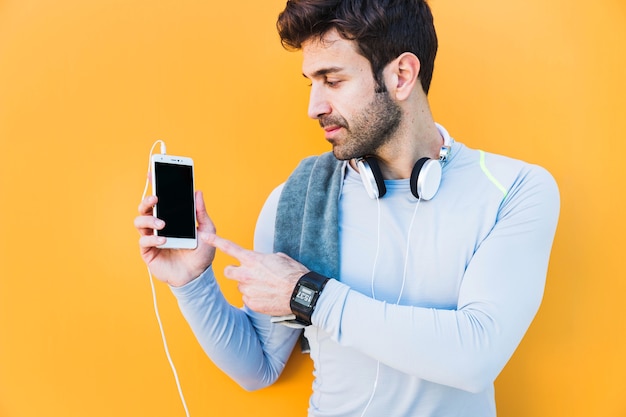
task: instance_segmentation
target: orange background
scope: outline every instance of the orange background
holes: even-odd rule
[[[256,217],[268,192],[285,178],[301,157],[329,149],[315,122],[306,119],[307,89],[300,73],[300,54],[282,50],[273,26],[285,0],[198,1],[190,0],[0,0],[0,417],[81,416],[184,416],[158,331],[146,270],[138,255],[137,236],[132,223],[144,184],[150,146],[157,139],[166,140],[169,153],[194,157],[197,187],[205,192],[210,212],[222,234],[250,248]],[[622,0],[485,1],[481,2],[431,0],[441,45],[430,95],[435,119],[467,145],[524,159],[548,167],[561,187],[562,209],[542,308],[516,354],[497,381],[499,417],[626,416],[626,330],[623,302],[626,286],[623,262],[626,113],[626,3]],[[204,356],[165,285],[156,286],[166,333],[192,416],[304,416],[311,383],[311,364],[297,352],[277,385],[254,393],[243,392]],[[230,301],[240,303],[234,284],[220,279]],[[218,272],[230,261],[222,256],[216,262]]]

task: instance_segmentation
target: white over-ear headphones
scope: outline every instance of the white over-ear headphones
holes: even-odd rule
[[[411,192],[417,199],[426,200],[432,199],[437,192],[441,181],[442,173],[442,168],[450,154],[452,140],[447,132],[443,132],[444,144],[440,149],[439,160],[437,160],[425,157],[418,160],[413,168],[410,180],[410,186]],[[383,197],[386,193],[386,189],[382,175],[377,160],[372,156],[358,158],[356,162],[362,181],[370,198],[375,199]]]

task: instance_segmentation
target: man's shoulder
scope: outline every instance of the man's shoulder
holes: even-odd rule
[[[473,149],[461,144],[460,160],[458,165],[471,165],[479,168],[483,171],[489,171],[494,174],[499,173],[506,175],[517,175],[521,173],[535,173],[539,175],[546,175],[551,176],[547,169],[535,163],[511,156],[478,149]]]
[[[551,193],[558,193],[558,188],[555,180],[551,173],[544,167],[534,163],[517,158],[497,153],[474,149],[461,145],[455,162],[451,170],[454,171],[453,177],[459,179],[467,187],[469,182],[474,187],[478,187],[482,184],[489,189],[494,185],[507,195],[512,189],[521,187],[525,188],[538,186],[547,190]]]

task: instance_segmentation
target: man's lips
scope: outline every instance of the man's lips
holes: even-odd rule
[[[337,125],[333,125],[329,126],[324,126],[325,138],[328,140],[333,139],[338,133],[342,127]]]

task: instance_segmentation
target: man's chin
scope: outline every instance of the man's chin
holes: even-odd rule
[[[333,154],[337,160],[345,161],[346,160],[350,160],[355,158],[359,156],[355,156],[350,153],[342,152],[342,150],[335,146],[334,146],[332,150]]]

